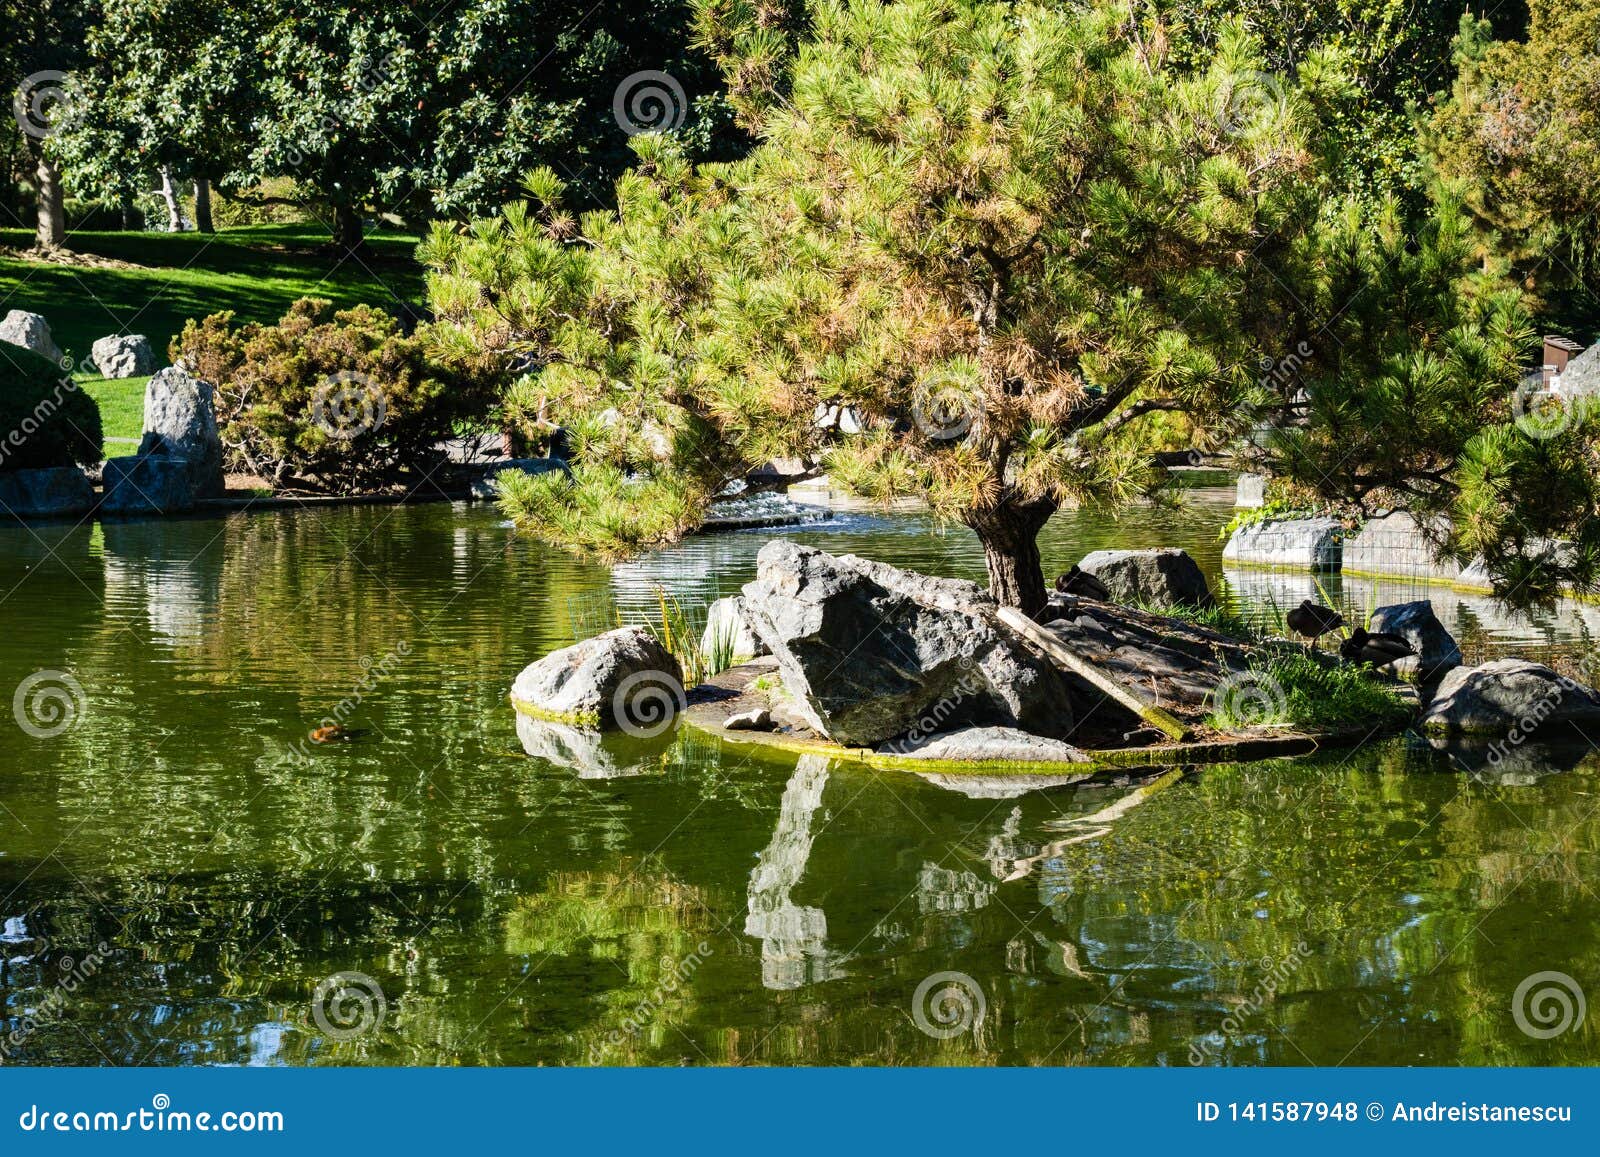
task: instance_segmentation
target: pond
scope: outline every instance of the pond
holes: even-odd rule
[[[1546,970],[1600,984],[1600,760],[1575,753],[1526,761],[1509,774],[1469,768],[1410,736],[1352,751],[1017,795],[817,759],[751,755],[690,733],[566,752],[519,727],[505,695],[520,667],[580,634],[650,611],[660,583],[691,607],[738,588],[770,531],[708,536],[615,569],[580,561],[511,535],[491,508],[425,504],[0,532],[0,687],[8,693],[47,671],[77,711],[0,727],[0,1064],[1545,1064],[1600,1060],[1595,1023],[1546,1039],[1521,1031],[1512,998],[1528,975]],[[1203,490],[1182,511],[1059,515],[1043,537],[1047,566],[1059,569],[1100,545],[1184,545],[1217,577],[1228,496]],[[911,567],[981,580],[982,556],[966,532],[936,533],[922,514],[851,514],[783,534]],[[1550,657],[1586,649],[1592,608],[1567,607],[1531,622],[1437,591],[1469,653]],[[1232,575],[1256,611],[1312,594],[1310,576]],[[295,754],[308,729],[348,699],[357,741]],[[336,974],[362,974],[342,1000],[318,1001]],[[1335,582],[1329,594],[1359,609],[1374,592]]]

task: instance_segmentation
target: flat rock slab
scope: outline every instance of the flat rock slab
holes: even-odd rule
[[[922,760],[985,764],[1036,763],[1090,763],[1088,757],[1080,750],[1062,741],[1033,735],[1014,728],[998,727],[969,727],[911,740],[886,744],[877,749],[878,753]]]
[[[1324,571],[1338,571],[1342,565],[1343,526],[1338,520],[1330,518],[1270,520],[1239,528],[1230,538],[1222,553],[1225,561],[1254,565]]]

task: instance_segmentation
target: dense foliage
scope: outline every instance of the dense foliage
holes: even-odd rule
[[[230,312],[190,322],[172,345],[171,355],[217,387],[218,420],[231,467],[265,477],[277,487],[296,484],[345,491],[430,476],[442,464],[437,444],[454,434],[459,424],[482,413],[489,401],[462,363],[447,363],[432,355],[424,336],[403,336],[394,317],[365,305],[338,311],[326,300],[306,299],[294,303],[278,325],[236,324]]]
[[[1123,501],[1160,483],[1138,446],[1140,418],[1166,410],[1189,413],[1223,440],[1255,375],[1250,329],[1272,311],[1273,279],[1258,269],[1309,214],[1309,155],[1302,141],[1302,110],[1290,95],[1261,83],[1262,64],[1249,37],[1233,31],[1204,74],[1176,74],[1143,49],[1116,6],[1074,12],[1040,6],[919,0],[815,7],[813,33],[797,52],[789,99],[762,120],[762,144],[744,163],[696,168],[660,141],[640,150],[644,163],[619,184],[619,215],[572,218],[551,175],[538,179],[534,200],[462,235],[440,228],[425,249],[434,306],[465,342],[532,358],[543,367],[522,391],[565,412],[616,414],[610,443],[594,449],[614,465],[699,478],[707,493],[770,459],[823,455],[838,479],[875,498],[924,494],[940,515],[967,523],[985,540],[994,589],[1008,602],[1037,606],[1045,595],[1033,536],[1063,501]],[[635,437],[652,424],[676,437],[668,462],[643,460]],[[850,408],[865,432],[844,436],[811,420],[820,405]]]
[[[8,345],[0,355],[0,472],[93,463],[100,460],[102,439],[100,415],[94,400],[75,387],[56,364],[21,347]]]

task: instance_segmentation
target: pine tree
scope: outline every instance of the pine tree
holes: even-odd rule
[[[572,219],[552,176],[536,176],[533,200],[463,234],[440,228],[425,247],[435,307],[462,342],[503,351],[533,367],[512,398],[512,412],[581,414],[580,455],[585,462],[689,479],[704,496],[773,458],[821,458],[835,478],[871,497],[924,496],[938,515],[973,528],[985,549],[992,592],[1005,604],[1036,610],[1047,598],[1035,536],[1062,503],[1124,503],[1164,483],[1146,452],[1152,415],[1182,413],[1195,436],[1219,446],[1235,435],[1258,388],[1256,350],[1280,322],[1282,290],[1273,277],[1314,215],[1302,113],[1291,90],[1264,72],[1252,41],[1230,28],[1204,71],[1177,73],[1120,4],[1083,9],[957,0],[815,4],[780,100],[747,106],[762,143],[735,165],[690,167],[665,140],[642,140],[640,166],[619,183],[619,213]],[[833,406],[851,412],[861,433],[814,419]]]

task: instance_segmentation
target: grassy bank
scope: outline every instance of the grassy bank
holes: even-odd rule
[[[104,232],[74,232],[67,247],[100,263],[84,265],[34,261],[16,255],[33,242],[30,232],[0,229],[0,314],[18,308],[45,315],[57,345],[66,353],[83,359],[96,339],[112,333],[140,333],[148,337],[163,363],[170,343],[187,319],[229,309],[245,320],[275,322],[296,298],[322,296],[340,305],[421,303],[422,274],[414,259],[415,235],[382,232],[369,239],[370,251],[357,257],[321,252],[327,233],[316,225],[268,225],[224,230],[212,235]],[[100,405],[107,438],[138,438],[141,432],[143,379],[109,381],[82,372],[76,377]]]

